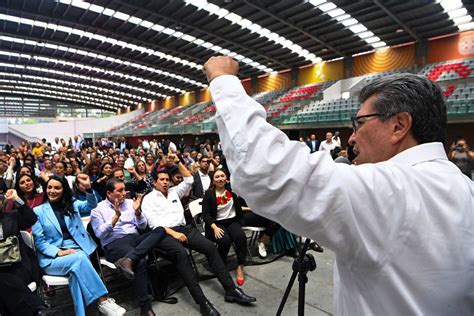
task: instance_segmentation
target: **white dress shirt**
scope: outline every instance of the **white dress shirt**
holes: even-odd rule
[[[199,169],[198,171],[202,185],[203,189],[204,192],[209,189],[211,183],[211,179],[209,174],[208,173],[206,174],[202,173]]]
[[[167,198],[160,192],[155,189],[145,196],[142,202],[141,209],[147,220],[148,224],[151,229],[158,227],[172,227],[186,225],[184,214],[184,210],[182,205],[180,199],[188,194],[191,188],[193,181],[193,177],[184,177],[182,182],[179,185],[169,188]]]
[[[250,207],[261,215],[276,221],[292,232],[312,238],[336,253],[334,272],[334,301],[336,315],[474,315],[474,271],[473,182],[462,174],[458,168],[447,159],[443,144],[429,143],[416,146],[402,152],[386,162],[356,166],[334,163],[330,156],[323,152],[310,153],[309,147],[302,143],[292,141],[281,131],[267,123],[264,108],[247,95],[237,77],[226,75],[214,79],[209,86],[217,108],[216,120],[220,138],[231,175],[231,182],[235,192],[244,197]]]
[[[337,146],[337,144],[333,141],[329,143],[325,140],[326,141],[322,141],[319,148],[320,151],[327,151],[328,153],[332,150],[334,150]]]

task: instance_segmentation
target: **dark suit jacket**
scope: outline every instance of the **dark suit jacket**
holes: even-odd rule
[[[128,142],[125,142],[125,148],[129,150],[133,148],[132,147]],[[120,149],[121,147],[122,142],[117,142],[116,144],[116,148]]]
[[[205,192],[202,185],[201,179],[199,174],[199,170],[192,174],[194,180],[192,186],[192,191],[190,199],[191,201],[196,199],[203,198],[205,194]],[[209,172],[208,174],[212,181],[213,172]]]
[[[320,142],[321,141],[316,140],[315,143],[315,148],[313,148],[311,140],[306,142],[307,146],[310,148],[310,152],[312,153],[317,151],[319,150]]]
[[[215,189],[210,189],[205,192],[202,203],[202,215],[203,219],[206,224],[206,228],[209,227],[212,223],[216,222],[217,212],[217,207],[216,194]],[[236,194],[232,192],[232,193],[236,215],[236,220],[240,222],[242,218],[242,210],[240,200]]]

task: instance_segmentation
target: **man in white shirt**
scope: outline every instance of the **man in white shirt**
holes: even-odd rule
[[[135,166],[136,158],[135,149],[131,148],[133,149],[130,149],[128,158],[126,159],[124,164],[124,168],[128,170],[128,169],[133,167]]]
[[[148,140],[146,139],[144,139],[142,143],[142,147],[145,152],[148,152],[150,148],[150,144]]]
[[[332,140],[336,145],[336,147],[341,147],[341,140],[339,131],[336,131],[334,134],[333,138],[332,136]]]
[[[52,148],[54,152],[59,152],[59,151],[62,146],[58,137],[57,136],[52,144]]]
[[[474,235],[473,218],[474,210],[473,183],[448,160],[443,144],[446,140],[447,114],[443,93],[438,86],[426,78],[410,74],[387,76],[363,88],[360,95],[362,105],[356,116],[352,118],[354,131],[349,140],[358,156],[356,165],[336,164],[328,154],[318,152],[310,154],[306,145],[291,141],[284,133],[267,123],[264,108],[248,96],[237,78],[238,63],[228,57],[213,57],[204,65],[212,96],[217,108],[216,121],[232,178],[233,189],[245,198],[250,207],[262,215],[278,222],[291,231],[314,239],[335,252],[334,283],[335,315],[474,315]]]
[[[331,132],[327,132],[326,135],[326,140],[321,142],[319,149],[321,151],[326,151],[327,153],[331,153],[337,146],[336,142],[333,141],[333,135]]]
[[[218,312],[205,296],[200,287],[192,266],[190,259],[185,247],[189,248],[204,254],[225,291],[225,300],[230,302],[247,303],[256,301],[256,299],[245,294],[241,289],[236,287],[214,244],[200,233],[198,229],[186,224],[183,207],[180,201],[190,190],[193,179],[188,169],[172,153],[167,156],[175,159],[184,181],[177,185],[170,188],[169,174],[164,170],[158,170],[155,176],[155,189],[144,197],[141,208],[150,228],[163,227],[167,234],[157,247],[160,251],[164,251],[175,264],[192,297],[199,306],[203,315],[219,315]]]
[[[175,143],[170,140],[169,143],[168,147],[168,151],[175,152],[177,151],[177,147]]]

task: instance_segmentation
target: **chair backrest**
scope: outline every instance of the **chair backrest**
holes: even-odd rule
[[[91,217],[89,216],[84,216],[86,217],[81,217],[81,220],[83,224],[84,228],[88,229],[87,228],[87,227],[91,219]]]
[[[24,230],[20,231],[22,237],[24,241],[27,246],[34,250],[34,244],[33,235],[27,231],[22,231]]]
[[[193,218],[198,215],[202,213],[202,198],[198,199],[197,199],[189,203],[189,209],[191,214]]]
[[[189,209],[195,226],[203,235],[205,230],[204,224],[205,225],[203,220],[202,219],[202,198],[200,198],[189,203]]]

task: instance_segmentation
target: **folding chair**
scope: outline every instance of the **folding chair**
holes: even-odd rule
[[[202,198],[189,202],[189,208],[191,215],[193,219],[194,225],[201,233],[203,235],[205,234],[204,225],[204,223],[202,219]],[[192,250],[188,249],[189,254],[193,267],[198,278],[199,280],[200,275],[195,262],[194,258],[192,254]]]
[[[29,232],[25,231],[20,231],[22,238],[27,246],[33,250],[34,250],[34,246],[33,239],[32,235]],[[32,291],[30,292],[34,292],[37,290],[37,286],[36,282],[32,282],[28,284],[28,288]]]
[[[204,235],[204,223],[202,219],[202,198],[189,202],[189,208],[195,227],[199,229],[200,233]]]
[[[46,285],[51,286],[68,286],[69,284],[68,278],[60,276],[54,276],[46,274],[42,276],[42,280]],[[22,238],[24,239],[26,245],[31,248],[36,252],[35,249],[33,235],[30,233],[26,231],[21,231]],[[38,287],[39,293],[42,299],[45,299],[45,293],[44,289],[40,286]],[[32,288],[29,284],[30,289]]]
[[[265,231],[266,229],[265,227],[251,226],[241,226],[245,233],[246,232],[251,232],[249,242],[248,240],[248,245],[247,250],[251,260],[253,263],[253,257],[250,250],[250,247],[255,245],[258,239],[259,235],[259,233]],[[247,207],[243,206],[242,209],[244,211],[251,211],[251,209]]]

